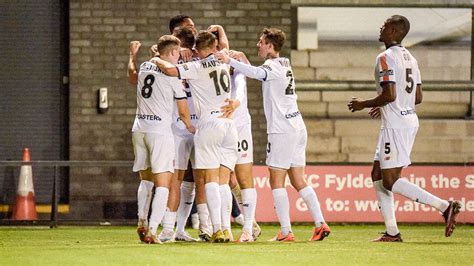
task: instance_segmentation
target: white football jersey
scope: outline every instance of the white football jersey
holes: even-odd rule
[[[186,96],[182,82],[175,77],[170,77],[161,72],[155,64],[147,61],[141,64],[138,75],[137,92],[137,108],[134,123],[131,132],[158,133],[164,135],[173,135],[171,127],[173,120],[172,116],[175,104],[175,98],[185,98]]]
[[[234,112],[232,117],[235,122],[236,127],[239,127],[243,125],[250,124],[251,120],[250,114],[248,108],[247,92],[247,88],[246,77],[242,73],[235,69],[234,68],[231,78],[231,82],[232,86],[231,95],[232,99],[237,99],[240,101],[240,105]]]
[[[381,114],[382,128],[405,128],[418,127],[419,123],[415,110],[415,106],[416,90],[417,84],[421,84],[421,77],[417,62],[415,58],[410,53],[406,48],[399,45],[389,47],[386,51],[379,54],[376,59],[375,74],[377,93],[381,94],[383,90],[381,84],[389,82],[395,83],[396,89],[396,100],[381,107]]]
[[[289,59],[280,56],[279,58],[267,59],[262,66],[259,67],[266,71],[266,76],[263,80],[262,85],[264,106],[264,110],[267,122],[267,133],[288,133],[300,130],[305,129],[305,125],[301,114],[297,105],[297,96],[295,90],[295,83],[292,70]]]
[[[198,61],[195,61],[177,65],[180,79],[184,79],[190,84],[195,111],[200,120],[205,120],[223,115],[220,110],[222,106],[226,105],[225,100],[226,98],[230,98],[231,85],[229,72],[230,68],[229,65],[221,63],[212,54],[207,57]]]
[[[192,95],[190,87],[188,83],[186,80],[182,80],[187,99],[187,103],[190,115],[192,125],[196,127],[198,122],[199,117],[197,115],[195,111]],[[176,104],[175,107],[173,115],[173,120],[174,122],[172,127],[174,135],[184,135],[191,134],[186,128],[185,124],[180,119],[178,110]],[[197,61],[201,59],[194,57],[193,56],[192,61]],[[181,59],[177,62],[180,63],[185,63]]]

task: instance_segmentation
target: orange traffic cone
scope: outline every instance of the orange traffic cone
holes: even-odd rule
[[[16,203],[15,207],[13,211],[13,220],[38,220],[37,215],[35,201],[32,172],[32,165],[22,165],[20,170],[19,181],[17,191],[16,199]],[[30,156],[29,149],[25,147],[23,154],[23,162],[30,162]]]

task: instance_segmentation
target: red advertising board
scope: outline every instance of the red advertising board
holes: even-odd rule
[[[326,221],[331,222],[383,222],[378,206],[374,188],[370,176],[371,166],[367,165],[361,166],[354,166],[327,165],[323,166],[307,166],[305,178],[316,192]],[[455,199],[462,202],[462,211],[458,217],[458,223],[474,223],[474,166],[412,166],[402,170],[402,177],[418,185],[433,194],[444,199]],[[266,166],[253,166],[253,174],[258,196],[256,217],[257,221],[268,222],[277,222],[269,180],[268,170]],[[398,222],[443,222],[443,218],[437,210],[426,205],[417,203],[400,195],[395,196],[396,215]],[[291,186],[287,177],[287,189],[290,201],[290,213],[292,222],[311,222],[312,218],[304,202],[297,191]]]

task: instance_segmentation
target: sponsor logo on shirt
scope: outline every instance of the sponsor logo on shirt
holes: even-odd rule
[[[393,76],[394,74],[393,75],[393,70],[391,69],[387,69],[389,70],[384,70],[379,72],[379,77],[388,76]]]
[[[266,65],[262,65],[261,67],[270,71],[272,71],[272,68],[270,66]]]
[[[162,120],[161,117],[160,117],[156,115],[152,115],[140,114],[136,114],[136,118],[138,119],[147,120],[153,120],[160,121]]]
[[[298,111],[291,113],[285,115],[285,118],[288,119],[289,119],[300,116],[302,114]]]
[[[401,110],[400,113],[402,116],[411,115],[409,114],[414,114],[417,112],[413,109],[408,109],[410,110]]]

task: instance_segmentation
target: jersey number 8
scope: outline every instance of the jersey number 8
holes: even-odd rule
[[[155,78],[154,76],[150,74],[151,75],[147,75],[144,80],[144,85],[141,90],[141,95],[145,98],[150,98],[152,94],[153,89],[152,86],[155,80]]]

